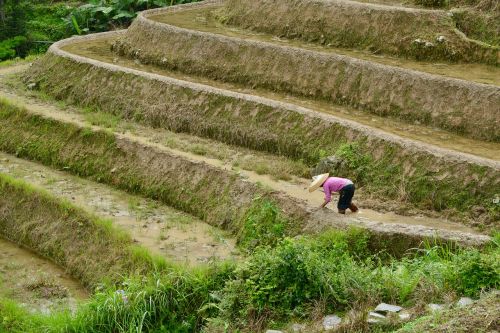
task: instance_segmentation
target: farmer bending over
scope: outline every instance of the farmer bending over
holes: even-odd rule
[[[352,203],[352,199],[355,191],[355,187],[352,181],[346,178],[330,177],[328,173],[313,177],[313,181],[309,188],[309,192],[313,192],[320,187],[322,187],[325,195],[325,199],[323,204],[318,208],[324,208],[331,200],[331,192],[339,192],[340,196],[338,203],[338,212],[341,214],[345,214],[346,209],[349,208],[353,212],[357,212],[358,210],[357,206]]]

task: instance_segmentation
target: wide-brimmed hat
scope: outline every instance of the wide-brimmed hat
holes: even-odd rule
[[[326,173],[325,174],[321,174],[313,177],[313,180],[309,187],[309,192],[312,192],[319,188],[328,178],[330,174]]]

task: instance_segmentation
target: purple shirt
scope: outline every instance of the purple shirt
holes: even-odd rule
[[[350,180],[345,178],[334,177],[330,177],[324,182],[323,186],[325,197],[325,201],[330,203],[331,199],[331,193],[334,192],[338,192],[345,186],[349,184],[353,184],[354,183]]]

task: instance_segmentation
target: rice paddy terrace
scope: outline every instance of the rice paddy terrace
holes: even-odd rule
[[[498,238],[500,215],[500,78],[498,38],[495,32],[467,30],[461,3],[451,2],[449,10],[423,8],[394,1],[303,0],[202,1],[142,12],[127,30],[80,36],[58,42],[38,61],[0,68],[0,231],[1,239],[0,286],[13,292],[0,292],[0,331],[29,332],[264,332],[270,328],[290,332],[415,332],[440,327],[463,332],[498,330],[498,292],[500,277]],[[338,214],[334,208],[318,209],[324,194],[307,192],[310,176],[325,172],[353,179],[357,186],[355,201],[361,208],[358,213]],[[383,302],[405,306],[405,315],[388,313],[376,320],[369,310]],[[478,299],[465,309],[454,308],[455,301],[464,295]],[[483,5],[479,5],[486,21],[500,9]],[[428,310],[430,303],[442,303],[443,315]],[[470,319],[453,328],[457,316]]]

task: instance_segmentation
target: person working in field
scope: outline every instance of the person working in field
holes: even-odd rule
[[[309,188],[309,192],[312,192],[321,187],[322,187],[325,195],[324,203],[318,208],[324,208],[331,200],[331,192],[339,192],[340,196],[337,207],[340,214],[344,214],[348,208],[353,212],[357,212],[358,210],[357,206],[352,203],[352,199],[355,191],[355,187],[352,181],[348,179],[344,178],[334,177],[329,177],[328,173],[313,177],[313,181]]]

